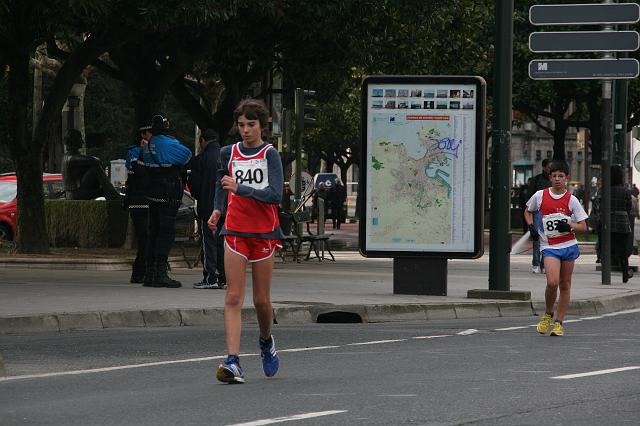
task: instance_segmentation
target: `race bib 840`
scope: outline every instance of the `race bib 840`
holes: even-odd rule
[[[236,182],[236,183],[248,186],[254,189],[263,189],[269,186],[268,177],[268,172],[267,159],[261,159],[237,160],[232,160],[232,168]]]

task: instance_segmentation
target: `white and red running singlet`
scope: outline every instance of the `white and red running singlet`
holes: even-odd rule
[[[264,234],[271,233],[279,227],[278,206],[274,204],[265,203],[252,198],[239,196],[229,191],[225,228],[229,231]],[[267,144],[257,153],[249,156],[242,154],[239,148],[242,142],[238,142],[232,148],[228,169],[230,176],[235,178],[236,183],[248,186],[257,190],[263,189],[269,186],[268,169],[266,154],[269,149],[275,149],[271,144]]]

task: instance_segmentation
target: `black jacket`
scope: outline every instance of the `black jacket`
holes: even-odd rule
[[[214,207],[216,180],[216,175],[220,160],[220,145],[215,142],[210,142],[201,153],[193,159],[191,171],[188,181],[189,189],[192,196],[198,201],[197,208],[197,213],[200,219],[207,220],[213,211]]]

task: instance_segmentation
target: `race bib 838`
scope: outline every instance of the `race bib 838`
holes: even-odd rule
[[[545,215],[542,217],[544,232],[545,236],[550,237],[555,237],[568,234],[568,232],[559,232],[557,228],[560,221],[568,223],[571,217],[561,213],[554,213],[552,214]]]

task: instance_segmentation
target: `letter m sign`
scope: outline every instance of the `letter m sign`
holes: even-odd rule
[[[538,71],[547,71],[548,69],[548,63],[546,62],[541,62],[539,63],[538,64]]]

